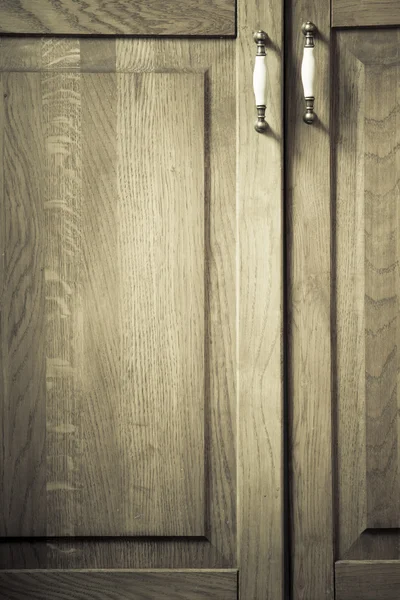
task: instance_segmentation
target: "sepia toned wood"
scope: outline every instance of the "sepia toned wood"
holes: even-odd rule
[[[15,569],[25,569],[28,564],[31,569],[40,568],[42,564],[46,565],[47,549],[47,545],[39,538],[29,538],[22,543],[19,538],[13,538],[18,540],[16,543],[4,538],[0,540],[0,570]]]
[[[346,49],[349,51],[363,64],[388,66],[397,64],[399,59],[399,52],[398,43],[400,33],[395,29],[370,28],[369,30],[361,29],[354,31],[349,31],[337,32],[337,37],[346,39]],[[383,39],[384,32],[389,34]]]
[[[397,600],[400,592],[400,562],[389,560],[375,561],[337,561],[335,567],[336,595],[336,600],[377,600]]]
[[[9,569],[17,568],[26,569],[39,568],[43,569],[52,568],[56,569],[95,568],[111,569],[130,568],[161,568],[173,569],[178,568],[227,568],[235,562],[224,555],[220,549],[225,541],[216,529],[209,534],[211,542],[207,538],[191,537],[136,536],[112,537],[82,537],[24,538],[0,539],[0,568]]]
[[[75,510],[79,511],[84,533],[111,535],[116,531],[122,531],[128,526],[123,516],[120,498],[122,493],[121,470],[126,470],[122,443],[114,441],[127,419],[136,430],[124,408],[124,397],[121,387],[121,379],[124,375],[121,366],[121,274],[118,267],[119,207],[121,200],[117,193],[117,170],[118,166],[117,145],[117,100],[119,92],[115,74],[105,74],[99,77],[86,74],[80,81],[82,134],[81,149],[82,155],[81,206],[77,209],[84,233],[80,241],[82,258],[80,278],[81,282],[82,340],[80,346],[79,376],[84,382],[84,395],[79,398],[81,455],[76,456],[78,463],[75,467],[80,485],[84,489],[93,489],[91,503],[81,502],[75,505]],[[104,482],[102,486],[96,485],[99,480]],[[110,489],[115,490],[115,494],[109,494]],[[93,503],[99,508],[93,511]],[[136,463],[136,474],[140,477]],[[105,465],[114,466],[106,470]],[[99,446],[98,437],[103,441]]]
[[[337,392],[338,543],[339,557],[380,558],[399,556],[397,537],[372,534],[373,529],[398,527],[398,507],[399,484],[398,451],[397,322],[399,277],[397,260],[398,248],[397,216],[399,167],[398,100],[399,31],[374,31],[375,52],[369,52],[370,31],[338,32],[336,60],[338,74],[337,99],[338,118],[335,149],[336,177],[336,254],[337,309],[336,313],[337,347]]]
[[[335,229],[336,271],[335,275],[336,295],[336,310],[335,319],[336,381],[337,471],[338,515],[339,519],[338,542],[338,556],[342,558],[366,527],[366,426],[365,403],[365,318],[364,308],[365,288],[365,236],[364,227],[359,226],[365,222],[364,183],[364,155],[363,151],[364,131],[365,74],[363,65],[347,48],[348,38],[355,34],[338,32],[335,57],[337,83],[335,87],[334,112],[337,116],[337,125],[335,131]]]
[[[45,440],[46,416],[44,403],[46,362],[44,339],[45,324],[44,241],[41,233],[43,229],[43,212],[42,208],[43,186],[42,172],[44,152],[40,74],[1,74],[2,90],[1,101],[2,177],[2,229],[4,236],[1,302],[1,350],[2,372],[0,396],[2,401],[1,419],[2,443],[0,536],[41,535],[46,534],[46,449]]]
[[[79,413],[85,394],[83,372],[77,373],[76,366],[81,365],[84,357],[83,348],[84,333],[81,326],[82,314],[81,262],[82,249],[81,212],[83,201],[81,182],[83,168],[82,145],[82,122],[81,79],[79,73],[55,73],[47,72],[41,76],[43,112],[43,135],[46,147],[43,169],[44,196],[43,201],[44,228],[42,234],[45,240],[46,331],[46,417],[47,472],[46,491],[47,522],[46,535],[75,535],[80,529],[75,526],[83,521],[84,493],[80,473],[85,460],[81,444],[81,426]],[[79,64],[79,46],[76,40],[61,40],[55,45],[49,40],[43,40],[41,47],[41,61],[43,65],[61,64],[65,66],[71,64],[73,56],[75,66]],[[105,475],[108,470],[105,463],[103,467]],[[91,514],[96,513],[91,506]]]
[[[357,0],[332,0],[332,27],[345,27],[374,26],[378,27],[390,25],[400,25],[400,4],[395,0],[363,0],[363,2],[357,2]]]
[[[5,381],[5,361],[7,354],[7,350],[3,334],[4,324],[3,317],[4,319],[3,299],[0,295],[0,390],[4,395]],[[0,290],[3,290],[5,286],[5,272],[6,260],[5,256],[6,246],[6,222],[5,218],[0,218]],[[4,158],[3,154],[4,144],[4,105],[0,102],[0,164],[4,164]],[[3,490],[5,486],[5,465],[4,444],[0,444],[0,480]],[[3,406],[0,408],[0,430],[4,437],[5,420],[4,416],[5,412]],[[0,169],[0,189],[2,192],[0,203],[4,204],[4,188],[3,169]],[[0,98],[4,96],[3,86],[4,78],[3,72],[0,76]],[[1,530],[4,535],[5,523],[3,514],[0,523]]]
[[[387,560],[391,559],[395,560],[400,558],[400,539],[399,530],[395,529],[365,529],[349,549],[340,556],[345,560]]]
[[[205,184],[206,206],[204,217],[206,272],[204,287],[206,308],[204,319],[206,330],[204,341],[211,341],[205,353],[206,389],[204,413],[206,447],[205,518],[208,539],[99,539],[45,540],[37,543],[35,552],[26,551],[26,542],[11,541],[6,548],[0,544],[0,553],[3,565],[68,568],[112,566],[189,567],[228,566],[235,563],[235,412],[235,335],[235,241],[234,234],[235,212],[234,178],[235,152],[235,131],[230,126],[234,117],[234,69],[226,69],[226,64],[233,64],[234,42],[212,41],[197,41],[195,46],[188,41],[119,40],[119,71],[125,59],[124,71],[145,70],[177,73],[198,73],[189,77],[190,81],[200,79],[205,85],[205,121],[207,154]],[[101,187],[101,199],[88,197],[79,216],[88,222],[80,228],[87,233],[88,241],[80,240],[82,256],[86,251],[95,285],[96,256],[90,254],[90,241],[106,243],[103,230],[110,221],[107,206],[107,188],[112,189],[110,157],[113,146],[104,151],[95,130],[110,131],[115,127],[111,124],[112,76],[100,79],[81,79],[79,98],[83,131],[90,140],[90,152],[101,165],[92,176],[87,168],[83,170],[87,196],[89,186]],[[57,431],[59,453],[66,455],[64,445],[68,436],[72,440],[65,448],[71,448],[76,437],[75,465],[80,479],[88,485],[92,474],[101,468],[77,452],[87,445],[93,449],[96,441],[90,441],[97,423],[102,432],[115,429],[115,417],[103,402],[105,419],[101,422],[93,410],[82,402],[74,417],[81,430]],[[31,55],[27,67],[23,63],[24,53],[20,55],[19,68],[41,68],[41,63],[45,62],[46,78],[49,71],[66,78],[66,70],[78,71],[91,65],[99,48],[99,40],[85,40],[77,59],[76,51],[64,39],[45,40],[54,45],[53,51],[46,47],[47,61],[41,56],[34,65]],[[92,344],[99,334],[106,344],[112,333],[106,324],[93,336],[91,329],[96,321],[95,313],[87,316],[79,326],[85,335],[79,334],[76,340],[77,351],[83,342]],[[119,496],[112,493],[106,504],[101,504],[102,520],[96,527],[99,532],[115,526],[119,515],[110,512]],[[85,512],[89,523],[95,519],[89,514],[93,504],[87,501],[84,507],[75,504],[76,515]],[[112,456],[106,444],[96,445],[97,456]],[[110,39],[104,50],[105,71],[110,69]],[[114,302],[104,292],[104,285],[100,291],[104,310]],[[98,368],[99,378],[97,383],[107,398],[104,375]],[[84,356],[82,364],[86,375],[92,379],[92,367]],[[110,368],[105,361],[101,366],[107,372],[107,386],[113,386]],[[65,495],[72,491],[78,496],[81,490],[67,490],[61,486],[51,492]],[[108,480],[103,479],[105,490],[111,485],[114,477],[109,469]],[[113,248],[113,233],[108,231],[107,247]],[[113,276],[103,256],[102,264],[113,282]],[[82,280],[86,260],[77,265]],[[81,144],[81,154],[88,157],[85,144]],[[54,105],[63,106],[61,93]],[[72,461],[63,461],[64,473]],[[96,491],[100,499],[103,491],[99,485]],[[48,526],[49,535],[54,535],[51,522]],[[115,480],[120,476],[114,462]],[[92,107],[97,96],[98,100],[99,109]],[[195,104],[196,120],[201,113]],[[81,531],[87,531],[85,524],[80,523]],[[99,216],[89,216],[96,208]],[[86,292],[89,300],[91,291],[89,285]],[[101,69],[101,57],[98,57],[98,69]],[[139,64],[129,64],[130,57]],[[93,218],[96,229],[89,223]],[[197,134],[200,143],[202,136]]]
[[[330,25],[328,1],[301,0],[289,2],[285,12],[288,16],[286,32],[287,52],[286,86],[287,90],[285,144],[287,149],[286,158],[287,251],[288,353],[289,442],[290,464],[289,469],[291,514],[290,533],[292,546],[291,559],[291,597],[295,600],[333,600],[333,513],[332,462],[331,311],[331,237],[330,186]],[[315,85],[315,120],[311,126],[303,122],[304,100],[300,77],[304,43],[302,23],[309,20],[316,25],[315,40],[316,78]]]
[[[121,443],[125,457],[120,493],[126,495],[124,519],[128,530],[147,535],[205,535],[204,492],[205,488],[204,471],[204,341],[204,259],[204,78],[202,74],[154,74],[118,75],[117,137],[118,141],[119,244],[122,342],[121,347]],[[129,460],[132,455],[136,457],[136,468],[132,471]],[[133,168],[131,156],[136,156]]]
[[[399,392],[397,386],[397,376],[399,369],[398,345],[399,331],[397,326],[399,306],[399,247],[398,214],[400,165],[400,99],[398,95],[399,80],[397,66],[385,68],[381,65],[373,65],[366,68],[365,95],[364,155],[365,159],[365,307],[366,389],[367,495],[367,526],[371,528],[396,527],[400,525],[399,418]],[[382,102],[381,91],[385,89],[385,98]]]
[[[126,39],[96,38],[0,38],[0,72],[40,77],[43,97],[46,178],[43,199],[51,203],[50,195],[61,195],[62,205],[48,206],[45,215],[45,256],[70,278],[48,275],[45,283],[51,309],[51,321],[46,327],[46,350],[68,362],[53,362],[44,395],[48,420],[47,434],[48,476],[53,484],[47,492],[47,537],[0,539],[0,565],[2,569],[179,569],[241,568],[241,598],[284,598],[284,551],[282,303],[282,6],[274,2],[245,6],[241,18],[241,46],[234,40]],[[146,431],[133,433],[128,421],[119,429],[124,411],[134,418],[137,408],[129,396],[123,406],[115,401],[123,365],[132,366],[132,359],[116,343],[125,323],[132,323],[135,307],[130,296],[131,266],[141,267],[147,275],[152,264],[143,249],[143,259],[130,251],[141,239],[132,234],[133,222],[142,212],[143,235],[150,233],[143,207],[127,202],[123,214],[115,207],[116,190],[134,194],[138,180],[150,191],[152,178],[135,171],[135,159],[147,143],[154,162],[161,156],[172,167],[166,174],[156,169],[161,188],[176,192],[170,206],[177,208],[181,163],[173,164],[174,152],[197,165],[204,161],[202,212],[195,212],[200,169],[192,169],[186,177],[196,183],[187,189],[183,215],[192,215],[194,226],[202,216],[203,237],[197,239],[196,265],[203,261],[202,282],[196,277],[192,297],[202,288],[204,295],[200,318],[194,301],[196,342],[205,346],[196,368],[204,372],[204,394],[188,420],[195,425],[193,441],[205,440],[194,464],[193,495],[202,495],[203,536],[148,535],[150,531],[135,522],[136,534],[109,535],[140,513],[133,504],[121,511],[128,483],[120,474],[136,467],[135,451],[143,461],[148,459],[136,451],[139,435],[146,444]],[[270,27],[268,113],[271,129],[264,138],[255,138],[252,90],[247,84],[254,65],[253,29]],[[188,446],[184,464],[189,466],[192,436],[166,417],[162,423],[169,442]],[[196,585],[196,597],[220,597],[218,583],[206,583],[207,571]],[[177,524],[198,518],[184,505],[170,517]],[[181,580],[176,585],[172,597],[191,597]],[[121,383],[131,392],[137,384],[131,370]],[[158,81],[163,78],[171,85],[159,90],[162,103],[153,100]],[[223,588],[223,598],[237,597],[237,572],[234,587]],[[60,385],[60,403],[52,400],[48,385]],[[139,490],[129,489],[130,499],[147,496],[146,484]],[[166,113],[169,95],[177,95],[178,106]],[[149,598],[167,592],[164,578]],[[168,130],[177,133],[179,143],[165,143]],[[124,189],[120,187],[121,156],[125,158]],[[160,214],[160,203],[146,199],[154,214]],[[142,122],[131,106],[140,106],[146,116]],[[237,361],[240,355],[241,389],[237,388]],[[129,233],[128,248],[124,246],[120,231]],[[166,227],[174,223],[173,216],[165,211]],[[102,585],[91,589],[92,595],[105,593]],[[141,416],[157,419],[157,412],[147,415],[144,404]],[[188,127],[189,133],[182,142],[178,133]],[[110,596],[116,591],[115,580],[107,591]],[[142,170],[147,168],[146,157],[140,156]],[[236,495],[241,513],[236,522]],[[176,81],[191,83],[184,91]],[[195,145],[195,158],[186,149]],[[160,318],[169,317],[167,305]],[[203,480],[195,480],[203,467]],[[103,471],[102,463],[114,466]],[[31,595],[31,577],[26,592]],[[245,320],[238,333],[238,321]],[[125,467],[121,456],[130,461]]]
[[[238,307],[238,358],[239,378],[238,401],[238,440],[239,444],[238,485],[238,561],[240,577],[239,595],[242,600],[285,597],[286,574],[284,563],[284,469],[283,442],[284,415],[283,396],[283,258],[283,201],[282,197],[283,143],[282,117],[283,67],[283,4],[273,0],[265,2],[251,1],[238,3],[237,80],[238,106],[238,205],[237,224],[239,240],[238,263],[239,286]],[[256,112],[252,81],[256,48],[252,32],[262,29],[267,33],[266,56],[267,77],[266,112],[267,131],[262,134],[255,131]]]
[[[48,212],[46,255],[44,261],[46,272],[47,359],[46,364],[49,446],[47,490],[50,507],[56,494],[55,522],[48,522],[47,535],[109,535],[143,533],[150,535],[204,535],[204,361],[204,240],[203,76],[180,74],[122,75],[114,82],[106,75],[46,74],[43,83],[43,119],[48,126],[46,133],[41,130],[39,98],[30,121],[39,139],[46,137],[46,179],[48,191],[42,211]],[[9,74],[10,96],[26,95],[18,80],[40,81],[39,74]],[[133,132],[143,151],[136,156],[136,176],[129,171],[134,150],[129,132]],[[159,120],[165,123],[153,152],[146,145],[147,138],[152,145]],[[32,324],[44,310],[41,305],[28,315]],[[18,143],[26,143],[17,122],[14,131]],[[29,396],[21,390],[18,401],[23,407]],[[114,107],[100,102],[103,96],[109,103],[116,89]],[[110,129],[109,114],[120,120]],[[90,499],[84,500],[83,490],[90,490]],[[101,153],[105,144],[111,161]],[[67,522],[56,523],[60,513]],[[28,535],[29,530],[22,527],[19,534]],[[13,144],[6,139],[5,153]],[[43,163],[38,162],[36,170],[43,171]],[[13,472],[10,466],[6,474],[10,479]],[[36,400],[43,410],[42,396]],[[21,439],[15,431],[14,443]]]
[[[233,569],[226,570],[180,571],[121,570],[111,571],[96,570],[88,571],[81,570],[59,571],[50,570],[18,571],[0,571],[0,593],[14,600],[25,600],[33,598],[48,600],[54,598],[54,590],[57,589],[57,598],[64,600],[84,600],[89,596],[94,599],[107,597],[111,600],[116,600],[122,597],[128,600],[151,600],[155,598],[166,600],[202,600],[206,598],[212,600],[237,600],[237,571]]]
[[[170,35],[235,36],[235,0],[212,0],[211,2],[187,0],[183,3],[176,0],[137,0],[133,2],[129,0],[118,0],[106,3],[99,0],[62,0],[56,3],[51,0],[23,0],[16,2],[0,1],[1,20],[0,33],[28,34],[125,35]]]
[[[207,537],[211,545],[210,551],[216,553],[218,565],[225,566],[235,560],[236,552],[234,533],[236,529],[235,467],[236,395],[235,359],[236,353],[235,325],[236,289],[235,256],[236,251],[235,146],[235,131],[231,124],[235,118],[235,103],[234,42],[187,41],[137,40],[117,40],[117,71],[179,71],[204,73],[206,106],[205,113],[205,240],[206,252],[205,321],[206,325],[205,380],[206,387],[205,400],[209,416],[205,423],[206,446],[209,450],[206,456],[207,490]],[[193,545],[187,547],[195,564],[202,560],[203,544]],[[157,561],[158,550],[154,549],[147,559]],[[222,455],[215,450],[222,445],[225,449]],[[217,477],[221,470],[227,474],[226,478]],[[227,64],[232,65],[232,69],[226,69]],[[188,560],[186,555],[179,560]],[[136,560],[143,561],[140,555]],[[223,513],[219,508],[224,507]]]

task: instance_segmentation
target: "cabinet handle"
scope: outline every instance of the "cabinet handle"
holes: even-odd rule
[[[315,116],[314,111],[314,78],[315,76],[314,35],[316,28],[312,22],[308,21],[302,25],[302,31],[305,37],[304,51],[301,69],[301,75],[303,86],[306,109],[303,118],[304,122],[308,124],[313,124]]]
[[[267,124],[265,120],[266,104],[266,90],[267,78],[266,55],[266,47],[267,35],[264,31],[260,30],[254,33],[253,38],[257,45],[257,51],[253,75],[253,86],[255,98],[255,102],[257,111],[257,119],[255,123],[255,130],[260,133],[267,131]]]

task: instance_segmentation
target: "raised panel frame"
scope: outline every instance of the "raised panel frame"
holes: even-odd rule
[[[207,163],[204,167],[205,187],[204,236],[205,333],[207,341],[207,373],[204,406],[206,456],[199,459],[205,461],[205,480],[199,484],[204,486],[205,499],[204,514],[205,529],[203,535],[188,535],[188,547],[198,542],[198,550],[193,558],[190,552],[185,554],[185,536],[179,543],[177,534],[165,536],[171,549],[179,546],[186,558],[175,554],[171,566],[228,566],[234,561],[236,520],[235,513],[236,492],[235,441],[234,435],[236,386],[234,364],[235,346],[231,344],[235,323],[235,243],[229,232],[234,231],[236,205],[234,187],[235,156],[234,131],[228,128],[222,118],[213,119],[214,114],[223,114],[227,100],[231,102],[227,116],[234,113],[234,71],[225,68],[227,63],[233,64],[234,50],[233,41],[202,41],[197,43],[195,58],[189,41],[137,40],[123,40],[28,39],[21,42],[16,38],[2,38],[3,55],[2,72],[24,74],[59,76],[59,85],[82,74],[87,77],[93,72],[101,78],[115,72],[119,76],[148,73],[166,77],[169,73],[198,78],[204,82],[204,101],[206,106],[204,143],[208,153]],[[158,538],[150,531],[149,554],[137,548],[136,552],[141,556],[138,566],[149,567],[158,562],[157,553],[150,551]],[[38,555],[31,566],[40,567],[43,555],[48,567],[60,565],[52,562],[52,553],[44,542],[44,554]],[[130,535],[118,538],[110,532],[110,547],[119,541],[123,548],[131,547],[134,536]],[[71,554],[67,563],[61,561],[64,569],[72,559],[72,567],[79,565],[80,550]],[[100,536],[97,541],[87,543],[94,553],[105,546]],[[222,300],[224,308],[222,320],[211,318]],[[40,531],[31,530],[28,534],[48,539],[49,529]],[[57,549],[66,543],[59,537],[50,541],[50,548]],[[165,566],[170,565],[164,544],[160,541],[160,548],[164,546]],[[84,536],[78,532],[78,545],[85,546]],[[130,565],[129,552],[123,552],[126,566]],[[224,517],[222,521],[218,507],[223,507]],[[75,547],[77,539],[73,538],[69,546]],[[216,242],[221,251],[215,256]],[[74,435],[69,428],[63,435]],[[15,562],[10,551],[8,560]],[[106,560],[104,566],[114,566]],[[14,548],[19,547],[14,537]]]

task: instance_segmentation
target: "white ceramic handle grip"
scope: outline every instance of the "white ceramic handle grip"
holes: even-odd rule
[[[315,95],[314,91],[315,71],[314,40],[314,36],[316,29],[315,25],[309,21],[308,21],[302,25],[302,31],[305,36],[305,41],[303,57],[301,69],[301,75],[304,93],[304,97],[306,106],[306,111],[302,119],[308,124],[313,123],[315,118],[314,111],[314,105]]]
[[[253,85],[255,97],[256,106],[266,105],[266,88],[267,80],[266,55],[257,55],[255,59],[255,65],[253,75]]]
[[[314,51],[314,47],[305,47],[303,57],[301,70],[301,74],[305,98],[314,97],[315,62]]]
[[[257,51],[253,75],[253,86],[255,98],[255,102],[257,111],[257,120],[255,123],[255,128],[257,132],[261,133],[265,132],[267,128],[267,124],[265,120],[266,104],[267,71],[266,60],[266,48],[267,34],[263,31],[260,30],[254,34],[253,38],[257,45]]]

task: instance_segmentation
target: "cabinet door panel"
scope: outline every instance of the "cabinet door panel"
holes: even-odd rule
[[[388,24],[389,4],[395,25],[398,3],[385,1],[354,3],[339,0],[315,1],[292,2],[293,14],[290,24],[291,55],[286,86],[295,87],[288,100],[288,166],[287,173],[289,265],[289,382],[292,521],[292,594],[294,599],[399,598],[399,437],[398,344],[399,289],[400,111],[400,35],[398,27],[382,28],[380,24]],[[314,54],[316,59],[315,120],[311,126],[301,121],[305,96],[298,77],[305,44],[300,25],[308,18],[316,27]],[[351,20],[339,20],[334,16],[343,5],[354,8]],[[342,27],[355,26],[360,28],[335,30],[324,18],[330,5],[333,11],[333,25]]]
[[[135,11],[141,3],[67,2],[22,2],[2,6],[4,28],[15,35],[0,37],[0,286],[0,461],[0,576],[13,569],[6,582],[24,579],[27,594],[41,580],[39,595],[49,593],[66,571],[141,569],[179,571],[183,569],[203,571],[192,587],[185,586],[186,574],[173,581],[173,596],[223,598],[284,597],[282,303],[282,7],[280,2],[251,0],[240,5],[238,40],[201,39],[197,36],[235,35],[231,19],[223,17],[223,31],[215,11],[229,2],[196,3],[196,17],[186,18],[192,2],[178,5],[186,29],[179,29],[175,2],[163,2],[152,29],[134,30],[124,7]],[[267,134],[259,135],[254,129],[253,65],[256,51],[252,28],[269,28]],[[170,597],[169,577],[146,582],[153,596]],[[49,36],[21,35],[27,22],[35,25]],[[83,587],[72,578],[65,589],[68,597]],[[47,5],[47,25],[37,17],[39,8]],[[121,581],[116,574],[108,594],[116,594]],[[102,593],[100,579],[91,582],[93,594]],[[135,586],[126,595],[139,591],[145,599],[148,588]],[[89,15],[101,3],[97,22]],[[222,569],[224,573],[208,577],[209,569]],[[236,566],[241,570],[241,584],[238,592]],[[234,569],[234,580],[225,570]]]

